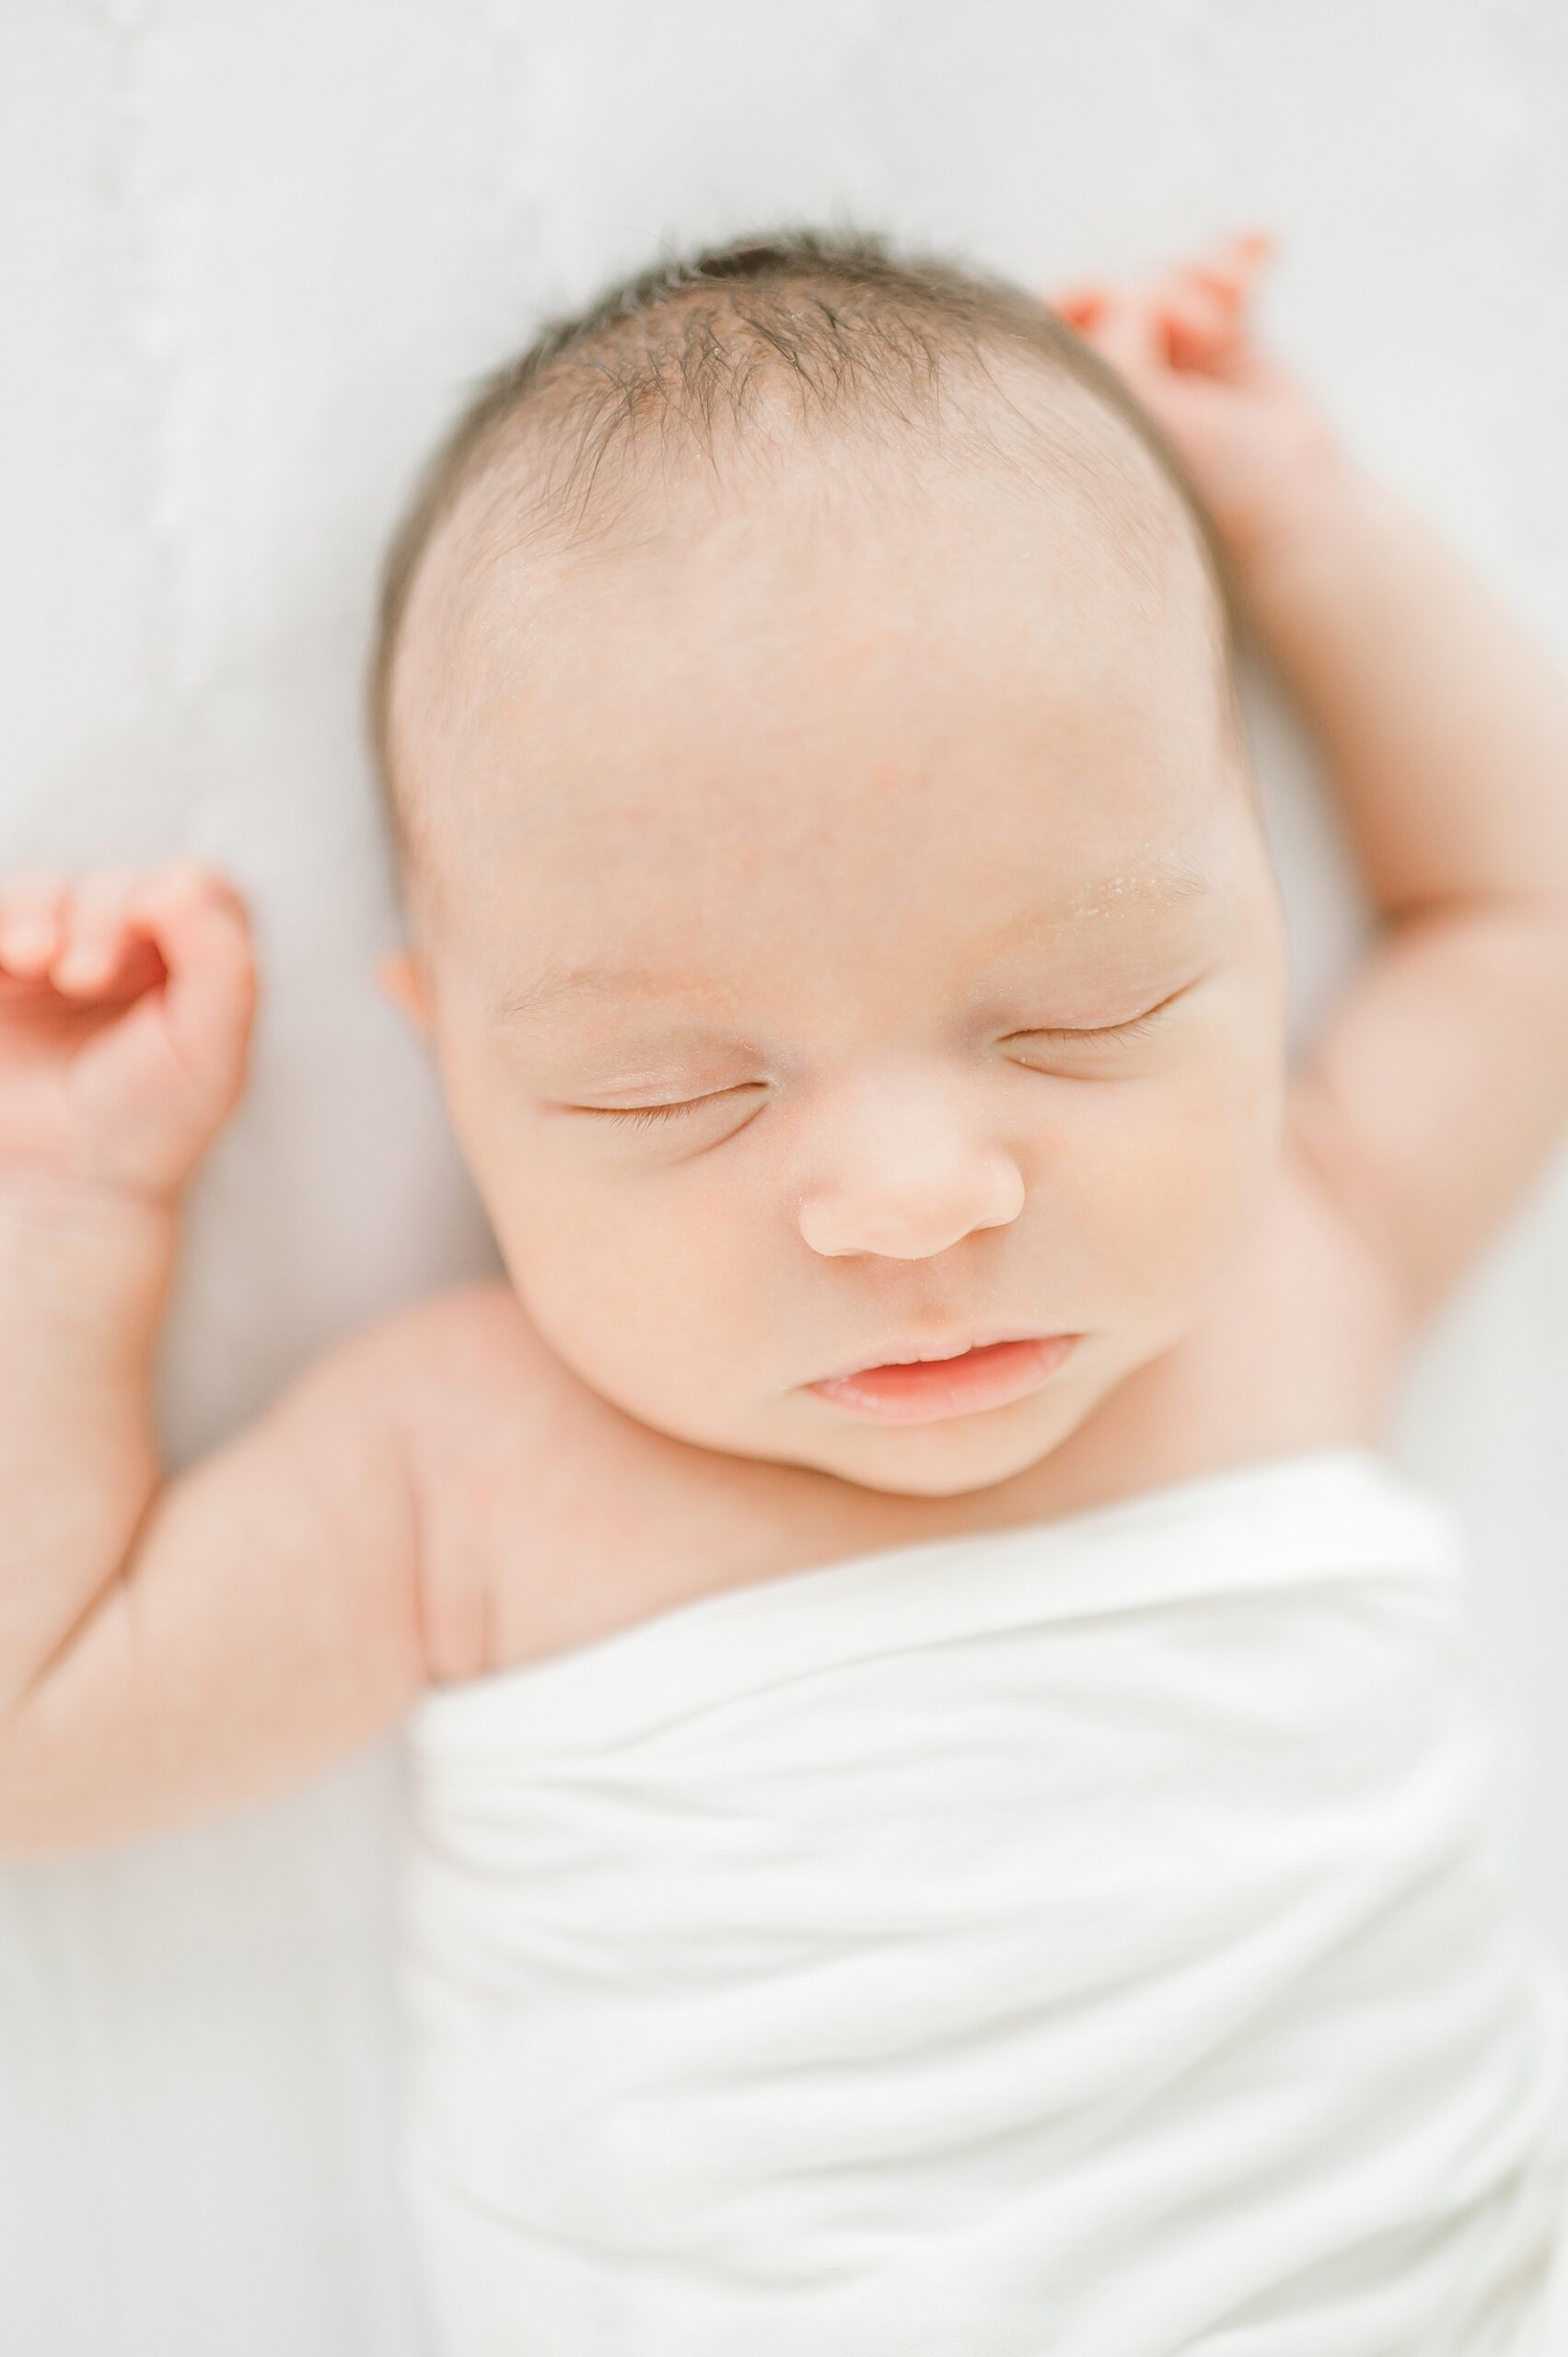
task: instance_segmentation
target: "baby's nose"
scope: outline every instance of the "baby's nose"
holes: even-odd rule
[[[898,1259],[924,1259],[947,1250],[971,1232],[1012,1223],[1023,1206],[1025,1186],[1016,1161],[1002,1149],[972,1148],[940,1158],[923,1157],[917,1167],[858,1168],[819,1182],[804,1194],[800,1208],[801,1233],[811,1248],[827,1257],[868,1254]]]

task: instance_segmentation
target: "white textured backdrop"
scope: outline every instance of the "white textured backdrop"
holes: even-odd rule
[[[1282,241],[1265,314],[1278,341],[1334,400],[1364,456],[1420,499],[1568,660],[1567,16],[1553,0],[1318,0],[1309,10],[1240,0],[6,0],[0,15],[0,865],[196,853],[229,867],[254,907],[265,988],[248,1097],[199,1179],[160,1376],[165,1439],[176,1465],[228,1432],[328,1339],[407,1295],[496,1264],[421,1056],[369,981],[397,926],[359,734],[358,694],[374,559],[409,470],[469,383],[553,308],[674,240],[811,216],[882,226],[1040,281],[1143,261],[1237,223],[1266,223]],[[22,2357],[410,2357],[420,2351],[389,2174],[388,1872],[395,1738],[304,1792],[213,1828],[0,1874],[0,2345]],[[1481,1564],[1488,1672],[1516,1731],[1521,1842],[1539,1912],[1568,1952],[1568,1718],[1559,1703],[1568,1629],[1568,1155],[1436,1330],[1412,1376],[1398,1454],[1470,1515]],[[1365,912],[1322,786],[1281,714],[1257,695],[1256,738],[1295,950],[1298,1039],[1354,953]]]

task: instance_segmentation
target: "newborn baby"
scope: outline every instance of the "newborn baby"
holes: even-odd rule
[[[1495,1858],[1486,1731],[1468,1682],[1463,1532],[1382,1453],[1401,1374],[1426,1321],[1517,1207],[1568,1125],[1568,689],[1421,522],[1364,472],[1248,323],[1258,239],[1054,303],[865,239],[800,238],[705,253],[625,283],[491,379],[436,458],[390,555],[373,679],[372,725],[406,900],[410,945],[381,975],[428,1045],[506,1271],[393,1314],[309,1365],[253,1427],[171,1479],[150,1430],[148,1371],[175,1259],[179,1198],[240,1092],[256,984],[242,900],[203,866],[12,877],[0,896],[0,1840],[14,1858],[87,1849],[242,1805],[406,1724],[406,2173],[436,2346],[548,2357],[1474,2357],[1534,2349],[1568,2191],[1563,1992]],[[1286,1070],[1287,939],[1234,691],[1234,617],[1244,610],[1317,733],[1383,924],[1318,1036]]]

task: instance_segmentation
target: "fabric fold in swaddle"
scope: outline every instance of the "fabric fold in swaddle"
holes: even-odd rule
[[[1523,1912],[1491,1720],[1472,1680],[1469,1549],[1459,1518],[1370,1448],[1346,1446],[1243,1467],[1028,1528],[895,1548],[703,1599],[563,1656],[427,1695],[408,1723],[401,2169],[437,2357],[1550,2357],[1539,2336],[1545,2276],[1568,2213],[1568,2005],[1558,1969]]]

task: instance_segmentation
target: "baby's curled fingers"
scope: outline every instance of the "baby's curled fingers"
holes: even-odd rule
[[[82,878],[72,889],[61,918],[56,952],[51,963],[51,978],[61,992],[85,996],[99,995],[122,970],[133,930],[132,911],[136,895],[146,878],[145,870],[122,866],[96,871]]]
[[[1070,324],[1081,328],[1097,326],[1115,305],[1199,301],[1202,318],[1217,319],[1224,311],[1235,312],[1244,304],[1258,269],[1274,251],[1274,238],[1264,231],[1244,231],[1218,240],[1207,250],[1174,262],[1134,285],[1120,284],[1109,277],[1089,275],[1071,281],[1055,291],[1043,290],[1041,299]]]
[[[1200,356],[1206,349],[1215,348],[1232,340],[1238,331],[1236,306],[1219,294],[1186,274],[1157,284],[1148,299],[1166,327],[1176,331],[1169,339],[1172,357]]]
[[[1134,384],[1148,373],[1167,367],[1165,341],[1157,312],[1134,289],[1107,288],[1092,319],[1080,331],[1097,350]]]
[[[1070,324],[1080,329],[1092,326],[1103,312],[1108,299],[1108,290],[1101,283],[1078,282],[1053,294],[1047,293],[1043,298],[1051,308]]]
[[[27,979],[43,975],[55,952],[62,907],[69,888],[69,879],[62,870],[36,868],[19,872],[6,881],[0,892],[0,966],[15,978]]]
[[[257,992],[248,911],[241,897],[225,877],[194,862],[183,862],[151,877],[133,904],[133,915],[149,930],[168,973],[166,987],[157,996],[157,1012],[164,1038],[187,1076],[204,1086],[231,1085],[238,1078]]]
[[[1225,300],[1237,304],[1245,300],[1260,266],[1272,255],[1275,241],[1264,232],[1246,232],[1224,241],[1205,256],[1196,257],[1185,266],[1181,274],[1202,284]]]

